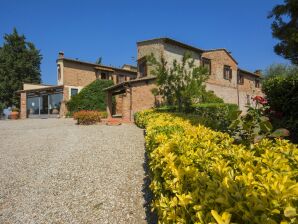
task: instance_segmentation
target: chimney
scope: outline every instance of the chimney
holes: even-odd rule
[[[63,59],[64,57],[64,52],[60,51],[58,54],[58,59]]]
[[[262,75],[262,70],[260,69],[256,70],[255,69],[255,74],[256,74],[260,76]]]

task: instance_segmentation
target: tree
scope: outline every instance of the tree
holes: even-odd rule
[[[104,90],[104,89],[109,87],[113,85],[113,81],[111,80],[102,80],[98,79],[100,80],[96,80],[85,87],[76,95],[71,98],[67,103],[67,107],[70,113],[76,112],[82,110],[90,110],[105,111],[106,109],[106,104],[105,100],[106,94]]]
[[[274,18],[274,20],[271,27],[273,36],[281,41],[276,45],[275,45],[274,49],[277,54],[282,56],[287,59],[291,60],[292,64],[298,64],[298,0],[285,0],[283,4],[275,6],[268,17],[270,18]]]
[[[283,76],[284,77],[293,75],[298,74],[298,66],[293,65],[281,64],[274,64],[270,66],[265,70],[264,77],[264,82],[269,79],[275,77],[279,76]]]
[[[101,65],[102,63],[102,57],[100,57],[96,60],[95,64]]]
[[[172,65],[168,67],[168,63],[162,56],[158,62],[152,53],[148,58],[149,63],[155,67],[151,73],[157,77],[157,83],[160,94],[165,98],[167,104],[172,105],[178,105],[179,112],[180,111],[189,109],[193,101],[200,99],[205,92],[205,85],[203,84],[208,78],[208,70],[200,66],[195,66],[195,61],[192,57],[191,53],[186,52],[183,56],[180,62],[173,60]]]
[[[0,50],[0,101],[7,106],[15,105],[18,106],[19,104],[18,96],[15,93],[16,91],[21,89],[24,82],[31,83],[41,83],[41,75],[40,66],[42,58],[40,51],[36,49],[33,43],[26,41],[25,35],[19,35],[16,29],[14,27],[13,34],[4,34],[4,43]]]

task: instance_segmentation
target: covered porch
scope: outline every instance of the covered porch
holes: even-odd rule
[[[33,89],[29,89],[18,91],[20,95],[20,116],[22,119],[27,118],[55,118],[59,117],[63,111],[64,104],[62,103],[63,99],[63,94],[64,86],[62,85],[60,86],[45,86]]]
[[[122,122],[134,122],[134,113],[142,110],[151,108],[155,107],[158,99],[152,94],[152,89],[156,88],[155,81],[156,77],[146,77],[124,82],[110,87],[105,89],[106,93],[107,111],[109,120],[121,119]]]

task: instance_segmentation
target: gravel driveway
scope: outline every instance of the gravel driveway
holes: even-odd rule
[[[146,214],[144,206],[145,200],[143,195],[144,171],[143,167],[144,159],[144,139],[142,131],[133,125],[124,125],[111,127],[105,125],[83,126],[75,125],[71,119],[29,119],[16,121],[0,121],[0,223],[136,223],[141,224],[146,223]]]

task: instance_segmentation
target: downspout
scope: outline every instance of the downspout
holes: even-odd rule
[[[239,70],[237,69],[236,85],[237,87],[237,98],[238,108],[240,108],[240,103],[239,88],[238,82],[239,74]]]
[[[129,84],[130,92],[130,122],[132,119],[132,89],[130,85]]]

